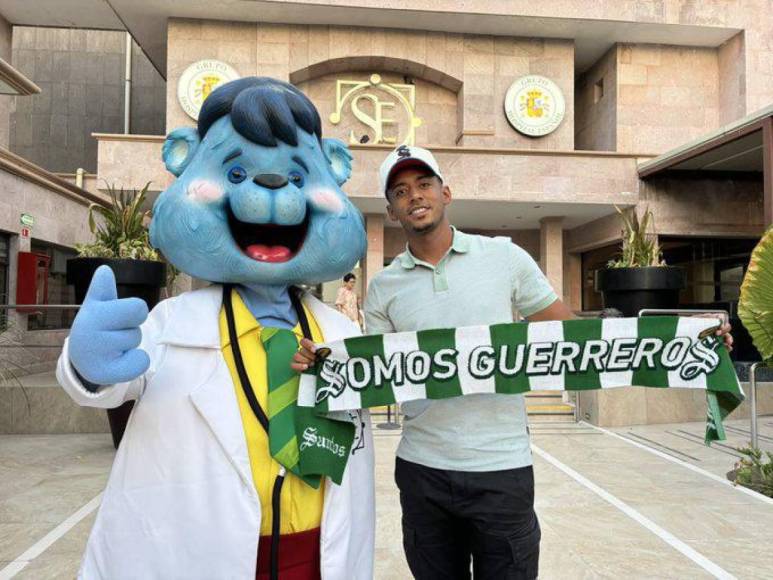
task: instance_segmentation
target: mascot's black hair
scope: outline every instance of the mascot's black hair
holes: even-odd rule
[[[273,147],[277,145],[277,139],[291,146],[297,146],[297,127],[301,128],[308,133],[314,135],[321,143],[321,122],[317,110],[308,98],[295,87],[287,83],[266,77],[246,77],[228,83],[212,92],[204,102],[199,115],[198,124],[199,137],[203,139],[212,124],[222,116],[230,114],[232,124],[237,133],[262,146]]]

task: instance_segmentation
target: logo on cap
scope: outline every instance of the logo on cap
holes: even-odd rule
[[[411,153],[409,148],[405,145],[402,145],[397,149],[397,153],[398,157],[403,158],[411,157]]]

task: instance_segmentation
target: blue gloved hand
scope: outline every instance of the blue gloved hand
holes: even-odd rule
[[[145,302],[138,298],[118,299],[115,277],[110,267],[103,265],[95,271],[83,304],[74,320],[69,338],[69,354],[70,362],[79,375],[88,382],[98,385],[110,385],[135,379],[146,372],[150,364],[149,355],[143,350],[138,348],[142,338],[140,326],[148,317],[148,309]]]

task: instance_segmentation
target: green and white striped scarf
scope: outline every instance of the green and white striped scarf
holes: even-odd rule
[[[331,412],[367,408],[422,399],[441,399],[482,393],[515,394],[541,390],[562,390],[575,391],[633,386],[664,388],[678,387],[705,389],[708,403],[706,443],[725,439],[722,420],[740,404],[744,397],[728,352],[714,334],[718,319],[690,317],[642,317],[499,324],[357,337],[319,345],[317,364],[300,378],[298,406],[315,407],[316,414],[323,416]]]

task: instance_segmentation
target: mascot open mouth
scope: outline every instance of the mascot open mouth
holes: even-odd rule
[[[305,240],[309,223],[309,211],[303,221],[296,225],[264,224],[244,222],[237,219],[229,206],[228,211],[228,222],[232,236],[239,247],[249,258],[260,262],[279,263],[289,261],[299,252]]]

